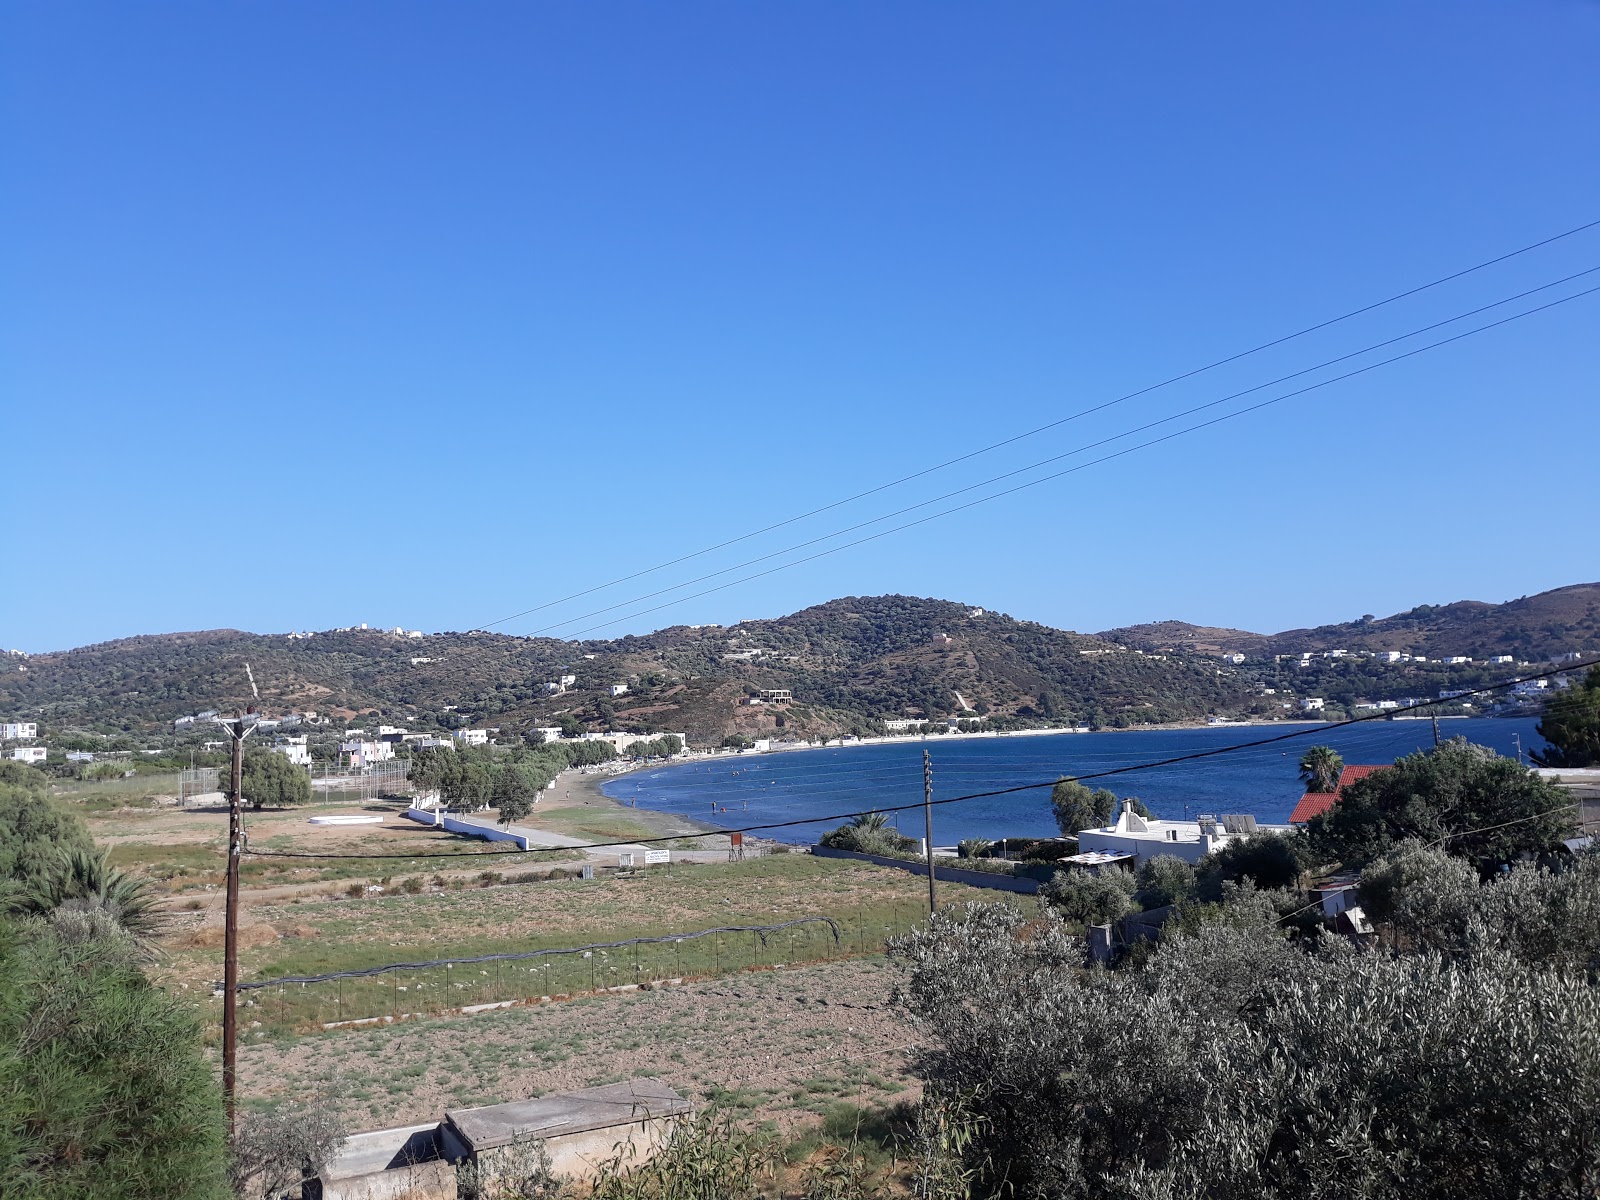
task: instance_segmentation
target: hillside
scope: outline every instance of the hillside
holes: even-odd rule
[[[0,663],[0,711],[41,720],[52,726],[149,733],[188,713],[251,703],[244,664],[249,661],[267,708],[316,710],[347,719],[371,714],[416,728],[490,724],[524,728],[575,716],[588,726],[678,730],[713,744],[730,733],[799,735],[875,729],[882,719],[967,715],[1125,724],[1200,718],[1244,705],[1251,689],[1207,662],[1145,655],[1094,639],[946,601],[889,596],[841,599],[781,618],[729,627],[673,627],[642,637],[580,643],[482,633],[445,633],[412,640],[373,630],[332,631],[301,639],[224,630],[138,637]],[[777,687],[792,690],[793,704],[744,706],[740,698]],[[548,696],[543,686],[565,673],[578,678],[567,694]],[[626,682],[629,694],[613,699],[607,688]]]
[[[252,702],[243,664],[250,663],[267,710],[316,710],[344,720],[373,717],[415,729],[499,726],[513,734],[574,719],[590,729],[687,732],[696,744],[715,744],[735,732],[752,737],[881,732],[883,720],[970,717],[1025,725],[1047,721],[1119,726],[1234,716],[1281,716],[1296,691],[1348,705],[1363,699],[1434,695],[1440,689],[1493,682],[1483,667],[1376,666],[1373,659],[1319,660],[1315,670],[1284,673],[1271,656],[1337,648],[1404,651],[1440,657],[1509,654],[1534,662],[1571,652],[1600,652],[1600,585],[1586,583],[1499,605],[1471,602],[1419,607],[1391,617],[1266,635],[1172,621],[1081,635],[948,601],[895,596],[846,597],[779,618],[723,627],[676,626],[644,636],[581,642],[482,633],[442,633],[412,640],[375,630],[330,631],[303,638],[225,630],[143,636],[23,659],[0,656],[0,716],[43,721],[48,728],[150,734],[170,729],[173,718],[207,709],[229,710]],[[789,689],[791,703],[744,704],[767,689]],[[567,674],[577,679],[566,692],[551,696],[545,686]],[[1248,661],[1235,667],[1215,661],[1224,652],[1244,652]]]
[[[1600,653],[1600,582],[1567,586],[1500,604],[1466,600],[1438,606],[1424,605],[1391,616],[1281,632],[1269,635],[1165,621],[1104,631],[1096,637],[1148,651],[1241,652],[1253,657],[1333,649],[1397,651],[1434,658],[1461,655],[1481,659],[1509,653],[1521,661],[1545,661],[1569,653]]]

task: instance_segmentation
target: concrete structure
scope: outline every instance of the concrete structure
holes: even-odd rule
[[[425,1124],[362,1132],[348,1136],[331,1161],[317,1175],[322,1200],[457,1200],[456,1170],[440,1154],[440,1129],[437,1121]]]
[[[1511,664],[1515,662],[1515,657],[1512,655],[1494,655],[1489,658],[1489,663],[1497,665]]]
[[[769,703],[778,704],[787,704],[792,702],[792,693],[790,689],[762,689],[760,693],[761,699]]]
[[[1398,651],[1379,651],[1374,655],[1381,662],[1396,663],[1402,660],[1402,653]]]
[[[1254,822],[1240,823],[1241,833],[1227,832],[1218,819],[1202,816],[1198,821],[1170,821],[1139,816],[1126,799],[1122,810],[1113,826],[1080,830],[1078,836],[1080,854],[1096,852],[1118,856],[1131,855],[1133,866],[1160,855],[1170,855],[1194,864],[1207,854],[1234,839],[1254,832],[1289,833],[1289,826],[1264,826],[1248,831],[1244,828]],[[1234,824],[1235,818],[1225,817],[1224,821]]]
[[[0,724],[0,740],[35,740],[38,735],[38,727],[36,722],[9,722]]]
[[[1306,712],[1321,711],[1325,708],[1325,699],[1317,697],[1308,697],[1301,699],[1300,704],[1301,710]]]
[[[39,746],[37,747],[23,747],[12,750],[9,756],[11,760],[27,763],[36,763],[45,761],[47,757],[47,751],[45,747]]]
[[[619,697],[625,694],[629,691],[629,685],[624,683],[622,684],[613,684],[608,687],[608,692],[611,697]]]
[[[1246,655],[1238,652],[1230,652],[1222,655],[1222,660],[1231,664],[1236,665],[1243,664],[1246,660]]]
[[[95,756],[92,752],[76,751],[68,751],[65,758],[69,762],[94,762]]]
[[[1442,660],[1448,665],[1457,665],[1470,664],[1473,660],[1467,656],[1450,656]]]
[[[349,765],[354,768],[363,768],[380,762],[394,759],[394,748],[392,743],[380,741],[353,740],[340,743],[340,753],[349,756]]]
[[[489,738],[488,731],[484,729],[466,729],[456,731],[451,735],[461,744],[470,746],[475,745],[487,745]]]
[[[311,761],[307,735],[287,736],[279,735],[271,748],[274,752],[284,755],[292,764],[310,767]]]
[[[491,1174],[497,1163],[512,1164],[534,1142],[544,1142],[554,1173],[578,1180],[592,1179],[601,1163],[620,1151],[636,1165],[650,1159],[678,1121],[692,1114],[692,1104],[659,1080],[645,1078],[498,1105],[447,1112],[439,1133],[442,1155],[452,1163],[470,1159]]]
[[[665,731],[651,733],[585,733],[581,740],[590,741],[601,741],[609,744],[621,755],[635,743],[652,741],[669,736],[676,736],[684,748],[688,747],[688,737],[682,733],[672,734]]]

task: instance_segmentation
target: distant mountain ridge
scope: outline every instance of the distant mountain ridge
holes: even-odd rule
[[[1581,584],[1498,605],[1469,602],[1418,608],[1387,618],[1268,635],[1171,621],[1082,635],[952,601],[901,596],[847,597],[778,618],[721,626],[675,626],[642,636],[578,642],[474,632],[408,638],[377,630],[346,629],[305,637],[216,630],[141,636],[26,658],[0,655],[0,717],[43,721],[50,728],[150,734],[183,715],[253,703],[243,664],[250,663],[267,709],[314,709],[347,720],[372,717],[417,729],[495,726],[514,734],[575,719],[585,727],[684,732],[700,744],[716,744],[731,733],[753,737],[882,732],[884,721],[984,717],[1013,725],[1045,722],[1116,726],[1199,720],[1212,716],[1282,716],[1293,687],[1311,687],[1341,704],[1372,696],[1434,694],[1441,685],[1484,682],[1433,671],[1375,674],[1351,660],[1334,674],[1285,678],[1270,655],[1339,648],[1540,660],[1575,651],[1600,653],[1600,584]],[[1245,664],[1220,663],[1217,654],[1248,655]]]
[[[1095,637],[1148,651],[1238,652],[1253,656],[1339,649],[1406,652],[1434,657],[1462,655],[1480,659],[1510,653],[1520,661],[1541,661],[1569,653],[1600,653],[1600,582],[1571,585],[1499,604],[1476,601],[1460,601],[1439,606],[1423,605],[1391,616],[1267,634],[1165,621],[1103,631]]]

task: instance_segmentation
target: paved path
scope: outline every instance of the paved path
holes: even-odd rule
[[[608,846],[602,849],[594,849],[591,842],[584,839],[518,825],[501,826],[491,818],[457,814],[454,819],[498,831],[505,830],[526,837],[530,847],[583,849],[589,859],[597,861],[605,860],[614,862],[620,854],[634,853],[636,863],[642,865],[644,853],[648,850],[665,848],[660,844],[646,845],[639,842]],[[673,861],[718,862],[727,861],[728,849],[699,850],[682,850],[673,848]]]

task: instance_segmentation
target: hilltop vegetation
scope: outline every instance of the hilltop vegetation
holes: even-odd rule
[[[1097,637],[1149,651],[1241,652],[1255,657],[1343,648],[1348,650],[1397,651],[1434,657],[1462,655],[1480,659],[1511,653],[1520,661],[1542,661],[1568,653],[1600,653],[1600,582],[1567,586],[1500,604],[1466,600],[1442,605],[1424,605],[1384,618],[1364,617],[1345,623],[1268,634],[1166,621],[1103,631]]]
[[[1272,635],[1167,622],[1086,636],[948,601],[900,596],[849,597],[783,617],[729,626],[676,626],[642,636],[575,642],[475,632],[405,638],[374,630],[342,630],[295,638],[226,630],[135,637],[53,654],[0,659],[0,711],[63,728],[147,735],[183,714],[251,704],[246,661],[271,709],[312,709],[351,722],[371,715],[416,729],[498,726],[516,735],[537,727],[685,733],[698,745],[719,745],[726,739],[882,733],[885,721],[966,719],[1001,728],[1050,723],[1116,727],[1230,716],[1281,716],[1290,694],[1325,696],[1333,712],[1365,699],[1435,696],[1441,687],[1478,687],[1504,676],[1481,665],[1490,653],[1536,660],[1574,651],[1600,651],[1600,585],[1578,585],[1498,606],[1469,602],[1416,609],[1392,617]],[[1368,657],[1316,661],[1310,671],[1286,670],[1271,656],[1329,648],[1472,655],[1474,667],[1380,665]],[[1216,654],[1236,650],[1251,656],[1245,665],[1219,664]],[[748,703],[777,688],[792,692],[792,701]],[[557,695],[546,689],[565,675],[577,681]]]

